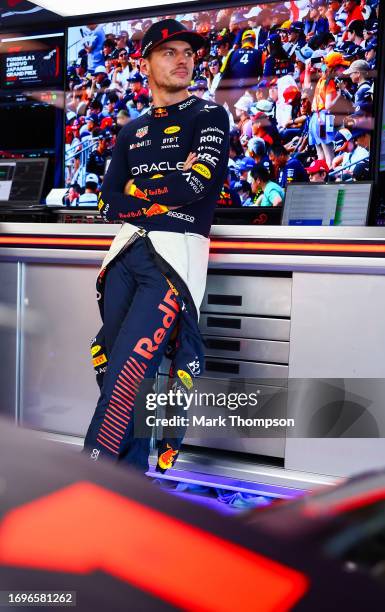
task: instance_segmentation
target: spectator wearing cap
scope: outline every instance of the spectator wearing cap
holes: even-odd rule
[[[238,122],[237,126],[240,132],[242,138],[245,134],[249,139],[252,135],[252,129],[250,115],[250,109],[252,101],[250,97],[246,95],[242,95],[239,99],[234,105],[236,117],[238,118]]]
[[[204,77],[200,77],[194,81],[193,85],[188,87],[188,90],[192,92],[198,97],[209,100],[210,99],[210,95],[208,91],[208,82],[206,78]]]
[[[312,106],[313,113],[309,125],[309,145],[316,145],[318,159],[325,159],[328,166],[331,167],[334,154],[332,144],[334,133],[334,128],[329,118],[333,111],[334,106],[340,97],[341,93],[337,86],[335,78],[335,72],[338,67],[350,65],[343,57],[341,53],[336,52],[332,52],[325,56],[324,61],[319,70],[320,76],[315,88]]]
[[[280,77],[288,74],[294,72],[294,66],[283,47],[280,36],[275,33],[270,35],[265,44],[266,46],[267,56],[264,63],[263,72],[263,77],[271,77],[275,76]]]
[[[253,103],[249,111],[253,114],[260,112],[264,113],[264,114],[275,122],[275,104],[273,101],[263,98],[257,99],[257,102]]]
[[[268,89],[269,81],[266,79],[261,79],[253,89],[255,90],[255,97],[257,101],[261,100],[269,98],[268,97]]]
[[[369,79],[370,65],[364,60],[355,60],[343,74],[351,79],[352,83],[356,85],[356,91],[353,100],[353,105],[356,107],[362,104],[367,98],[372,84]]]
[[[255,167],[256,163],[251,157],[247,156],[244,157],[244,158],[236,162],[236,168],[239,174],[240,181],[241,180],[247,180],[250,184],[250,171]]]
[[[87,72],[87,58],[78,58],[76,62],[75,69],[75,75],[72,77],[71,82],[70,89],[77,90],[82,89],[89,84],[90,76]]]
[[[291,107],[291,121],[296,117],[299,111],[300,107],[300,101],[301,95],[300,91],[297,86],[292,85],[287,87],[283,90],[283,99],[285,103]]]
[[[102,105],[105,103],[105,99],[104,95],[106,91],[109,87],[111,83],[107,77],[105,65],[100,65],[96,67],[96,68],[92,77],[92,84],[90,90],[90,97],[99,99]]]
[[[256,48],[257,48],[264,43],[267,37],[267,34],[262,27],[259,16],[263,9],[258,6],[254,6],[250,8],[249,12],[244,15],[247,21],[249,29],[253,30],[255,34],[256,40],[255,44]]]
[[[286,125],[293,117],[293,109],[290,103],[292,99],[296,100],[296,92],[299,91],[294,76],[290,74],[283,77],[279,78],[277,83],[278,87],[278,93],[276,105],[276,122],[279,130],[283,129]],[[294,92],[294,99],[292,97]]]
[[[250,183],[247,180],[241,179],[232,183],[232,192],[235,193],[239,200],[239,206],[246,207],[254,205],[254,197],[252,192]]]
[[[261,112],[266,116],[268,121],[265,124],[265,130],[270,136],[273,141],[280,141],[279,133],[277,127],[277,121],[276,117],[277,109],[276,104],[273,100],[269,99],[264,99],[256,102],[253,106],[253,112],[256,115]]]
[[[77,206],[97,206],[98,200],[98,176],[93,173],[89,173],[86,177],[85,189],[84,193],[79,196],[77,200]]]
[[[98,140],[96,148],[91,152],[86,165],[86,172],[88,173],[97,174],[100,183],[104,175],[105,165],[106,161],[110,154],[108,150],[108,144],[111,140],[111,132],[107,131],[100,131],[98,135]]]
[[[226,29],[218,34],[216,41],[216,53],[222,66],[224,60],[228,54],[230,50],[231,44],[231,38],[230,34]]]
[[[270,160],[272,163],[277,183],[284,189],[288,184],[296,182],[308,182],[308,175],[304,167],[300,161],[293,157],[289,159],[289,153],[282,144],[275,144],[270,147],[269,156]]]
[[[336,168],[339,162],[337,161],[339,156],[346,152],[349,152],[349,143],[352,139],[352,135],[351,131],[346,128],[341,128],[336,134],[334,138],[333,143],[334,152],[336,157],[333,160],[332,167]]]
[[[288,46],[286,50],[289,57],[291,57],[298,50],[305,46],[306,42],[306,38],[304,32],[304,25],[302,21],[293,21],[290,25],[288,29]]]
[[[262,192],[257,198],[254,205],[259,206],[282,206],[284,198],[284,189],[278,184],[271,180],[270,174],[267,168],[263,164],[259,163],[252,168],[250,172],[252,179],[253,179],[251,187],[253,193],[257,194]]]
[[[226,57],[222,65],[221,70],[222,80],[227,88],[246,88],[254,85],[257,77],[262,75],[262,56],[260,51],[255,48],[255,35],[254,31],[249,29],[243,32],[241,40],[241,48],[235,50]]]
[[[304,86],[306,63],[312,56],[313,52],[311,48],[307,45],[300,48],[295,51],[295,67],[294,71],[293,76],[296,82],[302,87]]]
[[[309,166],[305,168],[309,176],[309,181],[315,183],[326,183],[328,178],[329,168],[325,161],[326,160],[322,160],[316,159]]]
[[[311,104],[307,95],[292,87],[288,87],[284,92],[284,96],[290,105],[291,103],[293,108],[292,116],[286,123],[284,127],[280,132],[280,135],[283,143],[287,143],[294,138],[308,132],[311,113]]]
[[[365,49],[365,59],[367,62],[369,66],[370,70],[375,70],[376,66],[376,53],[378,44],[377,39],[378,38],[373,38],[366,44]]]
[[[136,100],[136,108],[140,115],[142,115],[148,112],[150,107],[149,98],[149,97],[143,94],[139,94]]]
[[[342,171],[337,180],[348,180],[353,178],[353,174],[356,166],[359,162],[369,160],[370,134],[370,130],[358,128],[352,130],[351,137],[349,140],[345,151],[341,153],[334,159],[333,168]]]
[[[137,99],[139,95],[144,95],[149,96],[149,92],[147,88],[143,86],[144,79],[140,72],[135,72],[129,77],[128,82],[129,86],[129,90],[123,99],[124,104],[130,103],[131,104],[136,104]]]
[[[259,111],[252,116],[252,135],[261,139],[265,142],[266,146],[269,146],[273,144],[273,142],[279,142],[280,138],[276,126],[272,122],[270,118],[263,112]]]

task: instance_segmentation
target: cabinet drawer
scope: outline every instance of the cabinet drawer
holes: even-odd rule
[[[291,293],[292,279],[286,277],[252,276],[239,276],[233,275],[209,275],[206,289],[201,308],[202,313],[208,312],[260,315],[271,317],[289,317],[291,309]]]
[[[287,386],[288,370],[288,366],[279,364],[254,363],[245,361],[210,357],[206,357],[205,369],[202,375],[207,378],[244,378],[257,384],[274,385],[281,387]]]
[[[201,313],[199,325],[202,334],[207,335],[229,336],[243,338],[262,339],[280,341],[289,341],[290,333],[290,320],[286,319],[262,317],[244,316],[233,316],[221,314],[211,314]]]
[[[205,348],[205,353],[206,357],[219,357],[246,360],[276,364],[288,364],[289,352],[289,342],[284,342],[265,340],[248,339],[213,336],[204,336]]]

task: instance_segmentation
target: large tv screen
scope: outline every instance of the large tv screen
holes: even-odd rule
[[[297,0],[290,2],[257,3],[184,14],[169,15],[205,36],[206,44],[196,54],[191,93],[223,105],[228,112],[231,129],[229,171],[218,207],[282,206],[287,185],[296,182],[365,182],[372,177],[371,138],[374,121],[373,103],[376,84],[376,66],[378,3],[350,0],[346,2]],[[152,18],[121,20],[108,23],[84,23],[68,30],[65,153],[65,183],[73,188],[72,206],[77,204],[90,174],[98,176],[95,191],[99,190],[119,129],[148,110],[151,103],[151,92],[140,70],[140,44],[144,33],[152,23],[164,18],[155,13]]]

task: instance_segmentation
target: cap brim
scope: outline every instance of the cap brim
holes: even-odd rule
[[[205,45],[206,41],[204,37],[197,33],[192,31],[187,31],[181,30],[180,32],[176,32],[172,34],[166,38],[159,41],[153,44],[147,51],[145,55],[142,54],[142,57],[147,57],[153,50],[161,45],[166,43],[171,40],[181,40],[189,43],[195,52],[200,48]]]

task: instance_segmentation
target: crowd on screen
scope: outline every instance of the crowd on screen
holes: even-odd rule
[[[278,206],[282,204],[286,186],[294,182],[368,181],[370,175],[369,158],[373,116],[373,85],[375,77],[379,0],[298,0],[283,3],[263,4],[181,15],[170,15],[204,36],[207,44],[196,53],[193,80],[189,89],[195,95],[225,105],[231,125],[228,176],[217,206]],[[89,24],[81,30],[82,37],[77,46],[77,56],[67,68],[68,89],[66,105],[66,183],[70,187],[67,204],[94,204],[105,171],[106,161],[111,154],[119,130],[126,124],[150,109],[151,93],[145,78],[140,72],[140,46],[143,33],[156,19],[130,20],[128,30],[116,30],[117,24]]]

